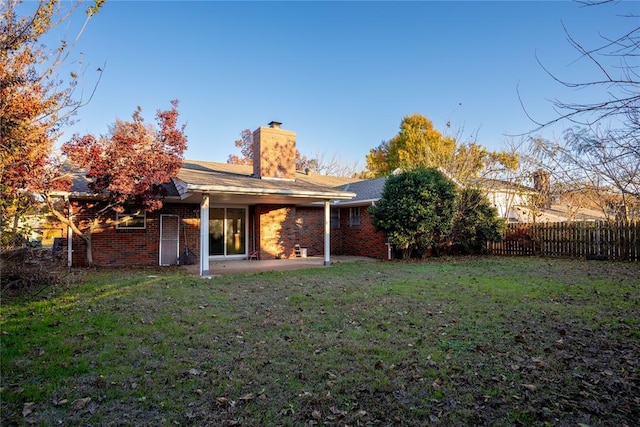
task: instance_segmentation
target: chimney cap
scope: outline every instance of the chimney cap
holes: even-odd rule
[[[267,124],[272,128],[279,129],[282,124],[282,122],[274,121],[272,121]]]

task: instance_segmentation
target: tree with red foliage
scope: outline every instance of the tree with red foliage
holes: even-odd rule
[[[246,165],[253,165],[253,136],[252,132],[248,129],[244,129],[240,134],[240,139],[235,141],[235,146],[241,150],[242,157],[235,155],[231,154],[228,158],[227,163],[231,164]]]
[[[57,219],[72,229],[74,233],[82,238],[86,245],[86,258],[89,265],[93,264],[92,249],[92,235],[101,228],[116,225],[128,218],[115,219],[113,213],[123,213],[129,206],[149,212],[162,208],[162,197],[167,194],[164,185],[174,178],[181,167],[187,140],[184,132],[185,126],[178,127],[178,101],[173,100],[171,109],[164,111],[158,110],[156,116],[157,128],[144,122],[140,107],[132,114],[132,121],[117,120],[110,130],[108,135],[97,138],[90,134],[84,136],[74,135],[72,139],[62,146],[62,151],[71,166],[83,170],[83,174],[89,181],[89,189],[95,194],[92,203],[87,205],[84,212],[73,212],[69,218],[56,202],[56,191],[44,191],[47,204]]]

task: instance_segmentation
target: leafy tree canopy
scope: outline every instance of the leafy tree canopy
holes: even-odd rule
[[[366,158],[368,175],[375,177],[388,175],[397,169],[408,170],[420,167],[439,167],[445,170],[462,184],[479,176],[482,171],[492,168],[516,168],[518,161],[517,156],[501,152],[491,152],[475,142],[461,143],[455,138],[442,135],[425,116],[417,114],[404,117],[400,125],[400,132],[389,141],[383,141],[378,147],[371,149]]]
[[[111,127],[108,135],[97,138],[90,134],[84,136],[74,135],[72,139],[62,146],[62,151],[72,163],[88,171],[86,175],[91,181],[88,187],[96,193],[104,196],[109,207],[121,211],[124,204],[137,201],[150,211],[161,207],[162,184],[169,182],[178,172],[182,164],[182,156],[186,146],[187,139],[184,133],[184,125],[179,129],[177,124],[178,112],[178,101],[174,100],[170,110],[156,112],[157,127],[145,123],[141,114],[142,110],[138,107],[129,122],[118,120]]]

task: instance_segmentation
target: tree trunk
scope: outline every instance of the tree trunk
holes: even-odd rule
[[[86,262],[88,266],[92,266],[93,264],[92,249],[92,233],[87,233],[87,235],[82,237],[84,239],[86,246]]]
[[[95,231],[100,228],[100,224],[99,217],[97,216],[93,218],[90,228],[85,232],[84,238],[86,245],[86,261],[88,266],[93,266],[92,245],[92,237]]]

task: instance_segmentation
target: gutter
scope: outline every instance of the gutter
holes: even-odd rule
[[[381,198],[371,198],[373,199],[353,200],[347,198],[345,202],[337,201],[332,203],[332,207],[349,207],[371,205],[375,205]],[[310,205],[315,205],[320,204],[320,202],[314,202]]]
[[[267,189],[238,187],[201,185],[187,185],[187,192],[218,193],[241,195],[278,195],[303,198],[307,197],[311,197],[327,199],[334,199],[349,200],[356,196],[356,193],[344,192],[323,192],[303,190],[302,191],[292,190]]]

